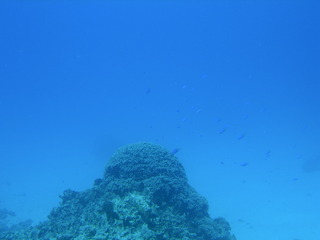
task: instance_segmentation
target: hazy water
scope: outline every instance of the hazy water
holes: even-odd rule
[[[209,200],[211,216],[223,216],[230,222],[238,240],[320,240],[320,190],[320,124],[320,60],[320,4],[315,1],[213,1],[166,1],[138,2],[68,1],[59,4],[52,1],[1,1],[0,6],[0,207],[16,212],[15,221],[31,218],[36,222],[44,220],[50,209],[58,204],[60,195],[64,189],[83,190],[90,187],[95,179],[101,176],[107,160],[114,150],[122,145],[139,141],[149,141],[161,144],[171,150],[179,148],[177,155],[185,166],[191,184]]]

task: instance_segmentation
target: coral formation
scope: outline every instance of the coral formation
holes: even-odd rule
[[[138,239],[151,240],[236,240],[230,232],[230,225],[222,218],[211,219],[208,213],[208,204],[205,198],[201,197],[189,184],[183,167],[175,155],[158,145],[147,143],[138,143],[121,147],[111,158],[106,167],[103,178],[95,180],[93,187],[83,192],[78,192],[70,190],[66,190],[61,197],[61,202],[59,206],[52,210],[46,221],[22,231],[9,231],[0,233],[0,239],[25,239],[36,240],[40,239],[77,240],[93,239],[98,240],[134,240]]]

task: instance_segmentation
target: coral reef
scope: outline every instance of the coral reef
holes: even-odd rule
[[[55,239],[60,240],[128,240],[132,239],[157,240],[236,240],[230,232],[230,227],[227,221],[222,218],[211,219],[208,213],[208,204],[205,198],[199,195],[189,184],[183,167],[175,155],[158,145],[147,143],[138,143],[121,147],[111,158],[107,165],[102,179],[96,179],[91,189],[81,192],[66,190],[61,197],[61,204],[52,210],[46,221],[25,230],[17,231],[7,231],[0,233],[0,239],[10,239],[51,240]]]

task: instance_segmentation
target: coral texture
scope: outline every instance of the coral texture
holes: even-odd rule
[[[59,206],[51,211],[48,220],[36,226],[20,231],[9,231],[0,233],[0,239],[69,240],[73,239],[78,240],[92,239],[97,240],[128,240],[132,239],[157,240],[236,240],[230,232],[230,225],[222,218],[211,219],[208,213],[208,204],[205,198],[199,195],[189,184],[183,167],[176,157],[164,148],[158,145],[143,142],[125,146],[116,151],[106,166],[103,178],[95,180],[94,186],[90,189],[83,192],[77,192],[70,190],[66,190],[61,197],[61,202]]]

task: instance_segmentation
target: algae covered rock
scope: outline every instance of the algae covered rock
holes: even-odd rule
[[[222,218],[211,219],[208,213],[208,204],[205,198],[199,195],[188,183],[184,168],[175,156],[161,146],[149,143],[139,143],[125,146],[116,151],[108,162],[102,179],[97,179],[91,189],[81,192],[66,190],[61,197],[61,204],[50,212],[47,221],[23,231],[0,232],[0,239],[33,239],[82,240],[86,239],[105,240],[127,240],[131,239],[162,240],[232,240],[236,239],[230,232],[230,225]]]

